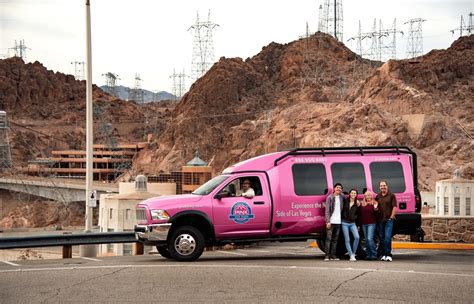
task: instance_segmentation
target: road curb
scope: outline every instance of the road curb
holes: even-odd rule
[[[434,243],[404,242],[392,242],[392,249],[428,249],[451,250],[474,250],[474,244],[456,243]],[[317,244],[314,240],[314,242],[310,243],[309,247],[318,248]]]

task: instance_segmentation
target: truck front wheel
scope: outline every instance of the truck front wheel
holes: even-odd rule
[[[182,226],[172,231],[169,241],[168,248],[169,253],[174,260],[181,261],[193,261],[199,258],[202,254],[204,250],[205,244],[205,240],[203,234],[199,230],[192,226]]]

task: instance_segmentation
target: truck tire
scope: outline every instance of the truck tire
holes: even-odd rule
[[[178,261],[193,261],[199,258],[202,254],[204,250],[205,244],[205,240],[203,234],[196,228],[192,226],[182,226],[172,231],[169,241],[168,247],[168,251],[171,257],[172,258]]]
[[[167,259],[172,259],[172,258],[168,250],[168,247],[164,246],[156,246],[158,253],[163,257]]]
[[[347,252],[347,250],[345,247],[344,238],[341,231],[339,235],[339,237],[336,249],[336,256],[340,257],[340,258],[344,256]],[[318,239],[316,241],[319,248],[322,252],[326,253],[325,245],[326,241],[326,239]]]

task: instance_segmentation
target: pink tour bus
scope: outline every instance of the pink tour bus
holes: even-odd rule
[[[423,235],[421,228],[421,200],[417,185],[417,156],[410,148],[402,146],[387,146],[385,147],[357,147],[301,148],[259,156],[239,163],[225,169],[222,173],[201,186],[191,194],[185,195],[163,196],[149,199],[138,204],[136,211],[138,224],[135,228],[137,239],[144,244],[157,246],[158,252],[164,257],[181,261],[192,261],[200,257],[205,247],[228,244],[247,244],[262,241],[305,241],[309,239],[315,239],[322,251],[325,238],[325,199],[333,191],[332,186],[337,182],[341,183],[346,191],[352,188],[357,189],[361,198],[366,189],[378,193],[380,180],[386,180],[389,186],[389,190],[395,194],[398,202],[398,212],[393,234],[404,234],[419,238]],[[256,196],[248,198],[239,195],[245,179],[250,182]],[[345,248],[341,240],[338,253],[343,255]]]

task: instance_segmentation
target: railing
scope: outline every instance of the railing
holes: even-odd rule
[[[33,236],[23,237],[0,237],[0,249],[8,249],[29,248],[42,247],[63,246],[63,258],[72,258],[72,246],[77,245],[111,244],[116,243],[137,243],[137,254],[143,254],[143,246],[137,242],[134,232],[107,232],[105,233],[88,233],[72,234],[50,235]]]

